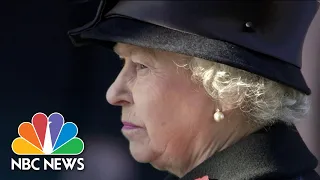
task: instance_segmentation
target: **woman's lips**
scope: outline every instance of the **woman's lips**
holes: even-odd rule
[[[144,136],[145,136],[145,134],[144,127],[138,126],[132,123],[123,121],[122,120],[123,126],[121,130],[122,134],[130,141],[138,140],[139,139]]]
[[[123,122],[123,129],[129,130],[134,129],[141,128],[141,127],[131,123],[127,122]]]

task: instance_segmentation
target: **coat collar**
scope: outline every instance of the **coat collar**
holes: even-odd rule
[[[283,179],[298,176],[317,167],[317,159],[313,156],[304,143],[295,126],[289,126],[279,123],[265,128],[252,134],[221,152],[217,153],[184,176],[181,180],[193,180],[208,175],[210,179],[227,180],[257,179],[261,179],[277,177]],[[170,175],[164,180],[177,180],[180,178]]]

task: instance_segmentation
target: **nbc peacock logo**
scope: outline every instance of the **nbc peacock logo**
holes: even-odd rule
[[[19,125],[18,130],[19,137],[13,140],[11,147],[13,152],[18,155],[78,155],[82,153],[84,149],[84,142],[80,138],[76,137],[78,133],[78,128],[75,123],[71,122],[65,122],[64,118],[61,113],[56,112],[51,114],[48,117],[43,113],[40,112],[33,115],[31,122],[24,122]],[[44,158],[43,166],[45,171],[49,167],[54,170],[58,170],[62,169],[55,164],[63,164],[67,170],[69,167],[72,169],[76,162],[81,166],[82,166],[81,171],[84,167],[83,158],[51,158],[51,162]],[[34,158],[32,161],[28,158],[19,158],[18,161],[12,159],[11,168],[13,171],[15,166],[19,169],[26,170],[32,169],[36,170],[40,170],[40,167],[36,167],[36,162],[41,160],[38,158]]]

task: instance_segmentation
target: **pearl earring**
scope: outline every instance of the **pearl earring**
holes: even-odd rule
[[[218,108],[214,114],[214,120],[217,122],[219,122],[224,119],[224,115]]]

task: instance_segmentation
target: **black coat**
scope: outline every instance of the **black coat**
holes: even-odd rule
[[[265,128],[252,134],[221,152],[217,153],[213,156],[185,175],[181,180],[193,180],[208,175],[210,179],[227,180],[320,180],[320,178],[314,170],[317,165],[317,159],[313,156],[304,143],[297,130],[294,126],[287,126],[281,123]],[[164,180],[177,180],[180,178],[170,175]]]

